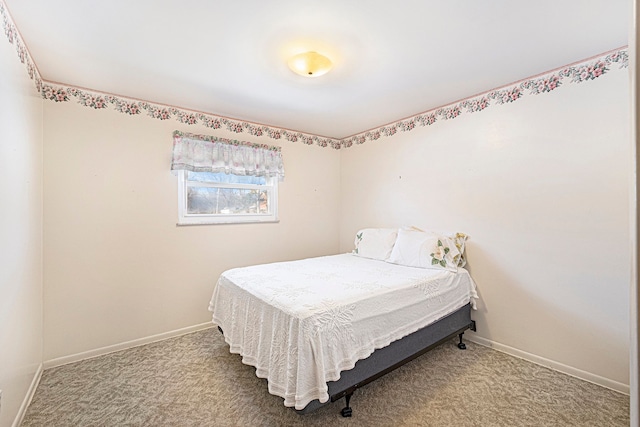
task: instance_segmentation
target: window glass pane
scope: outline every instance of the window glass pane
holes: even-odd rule
[[[240,189],[208,187],[188,187],[187,192],[187,214],[269,214],[269,207],[268,192],[265,190]]]
[[[243,176],[221,173],[180,171],[178,175],[179,179],[178,197],[179,205],[178,224],[216,224],[262,222],[278,222],[278,182],[276,178]]]
[[[187,178],[189,181],[204,182],[235,183],[265,185],[266,181],[266,177],[244,176],[231,174],[207,172],[188,172],[188,176]]]

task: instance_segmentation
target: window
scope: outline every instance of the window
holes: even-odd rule
[[[277,222],[278,182],[284,180],[284,167],[280,147],[219,138],[174,131],[174,140],[171,169],[178,177],[178,224],[205,224],[267,222]]]
[[[195,172],[180,170],[178,174],[179,182],[179,224],[207,224],[228,223],[273,222],[278,221],[277,210],[278,181],[277,177],[262,177],[237,175],[223,172]]]

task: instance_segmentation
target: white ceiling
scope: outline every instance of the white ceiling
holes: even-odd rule
[[[4,0],[44,80],[215,114],[222,116],[334,138],[342,138],[627,45],[631,19],[631,0],[395,0],[296,0],[246,0],[224,1],[200,0],[115,0],[101,1],[73,0]],[[334,61],[334,69],[323,77],[307,78],[296,75],[286,67],[287,58],[306,49],[324,53]]]

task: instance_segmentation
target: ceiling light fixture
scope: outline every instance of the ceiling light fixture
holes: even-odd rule
[[[308,77],[317,77],[325,74],[332,68],[332,63],[329,58],[314,51],[310,51],[298,54],[289,59],[288,64],[289,68],[294,72],[300,75]]]

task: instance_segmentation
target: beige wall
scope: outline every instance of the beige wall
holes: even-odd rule
[[[639,259],[638,240],[640,233],[638,226],[640,215],[638,211],[638,206],[640,183],[640,177],[637,171],[637,166],[640,159],[640,152],[638,148],[638,137],[640,133],[640,122],[637,117],[640,112],[638,57],[640,50],[638,42],[640,9],[638,7],[638,0],[633,0],[632,5],[632,16],[629,33],[630,45],[629,50],[630,54],[631,108],[632,113],[631,120],[631,138],[634,155],[630,162],[632,172],[630,194],[632,205],[630,210],[631,218],[631,234],[630,238],[631,242],[632,260],[630,299],[630,323],[631,327],[630,356],[630,425],[640,425],[640,372],[638,358],[639,354],[640,324],[640,318],[638,314],[640,310],[640,304],[638,288],[638,263]]]
[[[467,232],[471,237],[468,247],[469,268],[479,287],[481,302],[473,315],[478,323],[477,341],[617,389],[629,391],[629,284],[630,270],[629,221],[630,143],[629,82],[628,71],[614,68],[607,77],[579,84],[567,84],[553,93],[525,97],[510,105],[495,105],[482,112],[462,115],[458,118],[347,149],[342,152],[340,247],[343,252],[352,248],[354,235],[359,228],[413,225],[425,228]]]
[[[48,361],[209,322],[211,317],[207,309],[217,277],[225,269],[252,264],[294,259],[335,253],[338,249],[339,150],[260,138],[253,141],[282,146],[287,179],[279,187],[279,224],[218,225],[177,227],[177,179],[170,171],[173,129],[252,141],[251,136],[156,120],[145,116],[132,117],[115,111],[97,111],[71,102],[59,104],[47,101],[44,112],[45,158],[44,179],[46,184],[44,201],[45,357]]]
[[[255,141],[283,145],[288,178],[280,187],[280,224],[176,227],[176,179],[169,171],[172,130],[177,129],[234,138],[232,133],[159,121],[143,116],[130,117],[114,111],[97,111],[71,103],[45,103],[44,123],[45,145],[45,360],[54,360],[208,322],[211,317],[206,309],[217,276],[225,269],[237,266],[349,251],[356,230],[363,227],[415,225],[427,228],[463,230],[471,235],[468,266],[479,285],[482,301],[475,315],[479,329],[475,340],[623,391],[629,385],[629,244],[629,120],[627,71],[613,70],[605,77],[592,82],[568,85],[551,94],[528,96],[511,105],[493,106],[487,110],[341,151],[259,138]]]
[[[42,102],[24,67],[17,58],[14,46],[2,40],[0,44],[0,129],[2,133],[0,144],[0,389],[2,393],[0,416],[0,426],[9,426],[16,418],[33,381],[40,371],[42,358]]]

